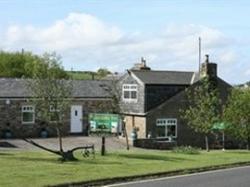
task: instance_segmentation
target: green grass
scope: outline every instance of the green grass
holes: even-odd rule
[[[77,155],[80,160],[76,162],[70,162],[62,163],[59,161],[57,156],[46,152],[39,152],[35,151],[31,152],[17,151],[0,151],[0,186],[26,187],[33,186],[37,187],[41,186],[64,183],[90,180],[110,177],[152,173],[156,172],[171,171],[179,169],[184,169],[233,163],[246,161],[250,161],[250,152],[244,151],[228,151],[224,152],[220,151],[212,151],[208,153],[204,152],[194,155],[175,153],[168,151],[142,150],[134,150],[130,151],[122,151],[110,153],[106,156],[102,158],[98,153],[95,159],[81,157],[81,154]]]

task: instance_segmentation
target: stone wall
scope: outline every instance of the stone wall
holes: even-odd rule
[[[12,98],[10,100],[10,104],[6,104],[6,99],[0,99],[0,138],[2,138],[7,130],[11,132],[13,138],[32,137],[39,137],[42,130],[46,129],[51,137],[56,135],[56,131],[52,124],[47,124],[40,121],[36,119],[34,124],[22,124],[22,106],[30,104],[27,99]],[[70,105],[81,105],[83,109],[82,118],[83,132],[81,133],[87,135],[88,123],[88,114],[93,112],[108,113],[110,110],[110,100],[104,99],[75,99]],[[70,135],[70,107],[68,111],[64,116],[62,128],[62,135]]]
[[[147,132],[151,132],[152,138],[156,138],[156,120],[160,118],[173,118],[177,119],[177,136],[176,140],[178,146],[181,145],[188,145],[200,147],[204,147],[204,135],[197,133],[192,129],[188,126],[186,121],[182,120],[180,112],[180,109],[185,109],[188,105],[188,101],[185,92],[181,92],[167,101],[161,105],[160,105],[150,112],[148,113],[146,123],[147,121]],[[228,95],[229,93],[230,85],[229,85],[220,79],[218,77],[217,81],[218,89],[222,103],[225,103]],[[191,89],[192,89],[197,85],[192,85]]]
[[[167,150],[171,149],[176,146],[176,142],[173,142],[161,141],[157,139],[136,139],[135,141],[134,139],[133,146],[136,147],[151,149],[154,149]]]
[[[111,106],[110,104],[111,100],[105,100],[99,99],[101,100],[95,99],[91,99],[89,100],[76,100],[71,103],[71,105],[81,105],[82,107],[82,116],[83,130],[83,134],[86,135],[87,135],[89,128],[88,130],[89,125],[88,122],[89,124],[88,114],[91,113],[107,113],[111,112]],[[70,119],[70,113],[69,111],[68,115],[67,119]],[[70,124],[70,121],[69,122]]]
[[[145,117],[137,116],[128,116],[128,115],[124,117],[126,127],[127,135],[128,133],[128,138],[131,139],[131,135],[133,128],[136,128],[137,130],[137,137],[140,138],[146,138],[146,119]]]
[[[144,113],[144,109],[145,97],[144,98],[145,89],[143,84],[139,84],[139,82],[133,78],[130,74],[127,74],[119,83],[119,87],[121,91],[121,104],[122,112],[127,113],[135,113],[139,114]],[[123,93],[122,92],[123,88],[123,84],[136,84],[137,86],[137,102],[130,102],[124,101],[122,97]]]
[[[186,99],[183,92],[182,94],[177,95],[174,99],[170,99],[167,103],[162,105],[163,106],[158,107],[152,112],[147,115],[147,127],[148,133],[149,131],[152,136],[152,138],[156,138],[156,120],[159,119],[172,118],[177,119],[177,136],[176,140],[178,145],[186,145],[199,146],[203,145],[204,139],[203,141],[203,136],[200,135],[196,133],[191,129],[190,129],[185,121],[181,119],[180,113],[180,109],[184,109],[186,106]]]

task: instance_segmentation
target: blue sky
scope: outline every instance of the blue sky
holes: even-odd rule
[[[250,39],[249,35],[250,27],[250,1],[241,1],[219,0],[215,1],[195,0],[190,1],[186,0],[159,1],[155,0],[122,1],[114,0],[96,1],[68,0],[30,0],[0,0],[0,49],[12,51],[24,49],[40,54],[46,51],[55,51],[62,56],[63,64],[66,69],[83,70],[95,70],[102,67],[121,72],[129,68],[143,56],[146,58],[148,65],[154,69],[183,70],[196,71],[198,66],[198,37],[202,36],[202,54],[210,53],[210,60],[218,62],[219,75],[230,83],[242,83],[250,80],[250,52]]]

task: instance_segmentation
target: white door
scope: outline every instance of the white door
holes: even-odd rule
[[[72,105],[71,108],[71,125],[70,132],[73,133],[78,133],[82,132],[82,119],[81,121],[82,115],[82,106],[80,105]]]

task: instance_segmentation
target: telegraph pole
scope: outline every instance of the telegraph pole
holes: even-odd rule
[[[200,75],[201,65],[201,37],[199,37],[199,73]]]

